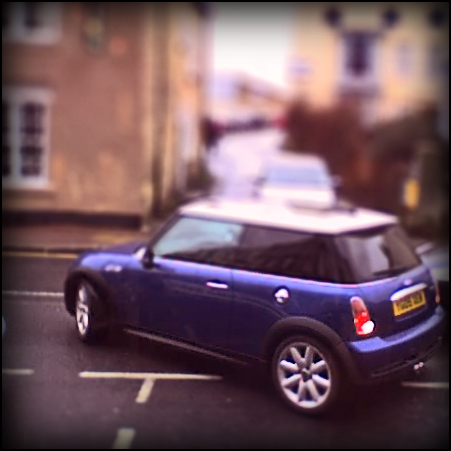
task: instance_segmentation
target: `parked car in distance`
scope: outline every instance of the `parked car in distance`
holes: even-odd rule
[[[81,255],[69,269],[64,288],[66,309],[75,319],[75,331],[84,343],[94,343],[104,337],[115,326],[120,326],[124,332],[217,356],[263,363],[280,398],[290,407],[303,414],[321,414],[338,404],[344,383],[370,383],[384,380],[421,366],[440,346],[444,330],[445,317],[431,272],[422,263],[394,216],[362,209],[318,209],[294,206],[290,203],[209,198],[182,205],[171,219],[148,242],[129,243]],[[249,371],[263,372],[261,365],[251,365]]]
[[[254,194],[258,197],[269,200],[294,200],[299,201],[306,205],[329,207],[333,206],[337,201],[337,190],[339,183],[339,178],[332,176],[326,163],[321,157],[313,154],[306,154],[290,153],[285,152],[274,157],[263,165],[261,176],[256,180]]]
[[[417,252],[425,265],[428,267],[439,289],[442,301],[443,308],[449,313],[449,245],[439,245],[435,243],[428,242],[423,244],[417,248]]]

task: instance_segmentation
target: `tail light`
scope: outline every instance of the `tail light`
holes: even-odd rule
[[[353,315],[355,328],[358,335],[363,336],[371,334],[373,332],[375,325],[371,319],[370,314],[363,300],[359,297],[352,297],[350,301]]]

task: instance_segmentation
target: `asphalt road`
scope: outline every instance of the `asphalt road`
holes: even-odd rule
[[[306,418],[292,412],[279,401],[264,373],[257,368],[220,361],[129,336],[118,335],[103,345],[92,347],[84,345],[75,337],[73,320],[63,309],[61,293],[64,274],[70,263],[68,259],[2,256],[2,310],[7,326],[2,345],[2,448],[62,449],[189,448],[262,448],[266,449],[301,448],[367,449],[372,448],[431,449],[449,449],[449,362],[448,347],[444,347],[429,363],[421,376],[408,379],[421,385],[411,387],[400,382],[369,388],[350,390],[335,413],[326,418]]]

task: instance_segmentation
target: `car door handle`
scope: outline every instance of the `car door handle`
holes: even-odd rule
[[[228,289],[228,285],[226,283],[222,283],[218,282],[208,281],[206,284],[208,287],[218,289]]]

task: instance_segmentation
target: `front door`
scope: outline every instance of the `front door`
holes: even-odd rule
[[[228,332],[234,291],[229,263],[232,261],[233,253],[240,239],[243,227],[238,224],[199,218],[181,216],[173,224],[152,246],[155,257],[153,266],[147,269],[142,266],[133,270],[140,292],[137,308],[139,312],[137,325],[148,330],[158,332],[201,345],[225,348],[228,342]]]

